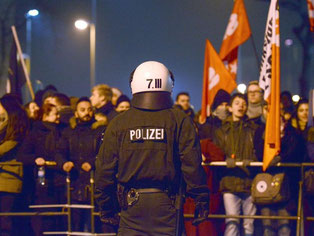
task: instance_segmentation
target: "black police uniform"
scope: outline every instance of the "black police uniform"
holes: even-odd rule
[[[115,213],[116,187],[117,183],[125,189],[124,195],[133,195],[128,200],[133,200],[127,208],[122,206],[120,218],[119,235],[175,235],[176,222],[174,202],[172,196],[178,192],[180,175],[182,172],[186,185],[187,194],[195,198],[196,204],[208,208],[209,199],[205,173],[201,165],[201,156],[200,145],[191,119],[180,110],[169,108],[161,110],[146,110],[133,107],[113,119],[107,128],[101,148],[96,160],[95,188],[95,196],[104,217],[113,217]]]

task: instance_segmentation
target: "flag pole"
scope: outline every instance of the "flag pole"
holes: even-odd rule
[[[20,59],[23,70],[26,80],[31,96],[34,101],[34,93],[30,80],[29,75],[27,71],[21,48],[18,38],[17,33],[15,27],[16,26],[11,26],[11,28],[13,36],[15,42],[17,47],[17,51]]]
[[[255,56],[258,69],[259,71],[260,68],[260,66],[259,61],[261,60],[259,60],[256,47],[253,35],[253,33],[251,33],[251,41],[253,48]]]
[[[255,56],[258,69],[259,71],[260,67],[260,63],[258,62],[260,62],[257,51],[255,42],[252,31],[251,32],[251,41],[253,48]],[[251,30],[251,27],[249,21],[248,22],[250,28]]]

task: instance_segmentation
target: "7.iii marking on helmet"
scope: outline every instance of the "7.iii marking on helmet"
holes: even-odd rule
[[[160,78],[157,78],[153,79],[146,79],[146,81],[150,82],[148,83],[148,87],[149,89],[152,88],[150,89],[158,88],[162,88],[162,79]],[[151,86],[153,85],[152,83],[154,79],[154,81],[155,87]]]

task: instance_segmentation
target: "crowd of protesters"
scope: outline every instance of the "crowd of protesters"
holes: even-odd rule
[[[20,98],[12,94],[6,94],[0,98],[0,162],[12,163],[12,165],[0,165],[0,212],[29,211],[28,205],[53,204],[66,204],[65,178],[69,172],[71,179],[71,199],[73,204],[89,204],[91,199],[90,178],[90,171],[94,169],[95,159],[101,142],[106,142],[103,138],[104,131],[111,120],[120,113],[130,108],[131,104],[130,99],[119,90],[104,84],[93,87],[90,97],[70,97],[57,91],[54,86],[48,86],[43,90],[38,91],[33,101],[23,106]],[[254,202],[251,195],[252,180],[262,169],[250,167],[250,163],[263,160],[265,124],[269,105],[263,99],[263,92],[256,81],[251,81],[247,89],[247,94],[235,93],[231,95],[223,90],[219,90],[214,99],[209,117],[204,121],[200,120],[199,112],[195,112],[190,103],[189,92],[181,92],[176,96],[174,108],[181,110],[193,119],[197,131],[200,137],[204,163],[215,161],[226,161],[226,167],[210,168],[204,165],[208,178],[208,183],[211,193],[210,214],[242,215],[265,215],[296,216],[299,187],[300,171],[296,168],[282,169],[274,166],[279,162],[300,163],[314,161],[313,148],[313,127],[309,127],[309,101],[303,97],[296,105],[292,100],[291,94],[286,91],[281,93],[281,151],[271,162],[267,172],[273,174],[283,172],[289,177],[290,197],[281,203],[259,205]],[[185,221],[186,235],[295,235],[295,220],[262,220],[260,224],[252,219],[227,218],[227,220],[211,219],[194,228],[189,220]],[[0,215],[0,235],[20,235],[22,228],[25,235],[41,235],[46,231],[66,231],[66,219],[62,216],[40,216],[20,218]],[[72,209],[72,231],[90,231],[90,213],[83,209]],[[313,215],[314,197],[305,193],[304,201]],[[187,197],[184,209],[185,213],[194,213],[193,202]],[[96,230],[100,232],[111,232],[115,230],[105,226]],[[308,235],[314,235],[313,227],[305,229]],[[239,161],[243,162],[240,167],[235,164]],[[23,165],[15,164],[21,161]]]

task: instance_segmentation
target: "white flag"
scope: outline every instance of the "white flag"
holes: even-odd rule
[[[271,91],[270,84],[271,86],[272,70],[272,44],[280,48],[279,25],[279,12],[276,8],[277,4],[277,0],[272,0],[270,6],[268,14],[266,26],[264,39],[263,52],[261,64],[259,81],[259,85],[264,91],[264,100],[268,100]]]

